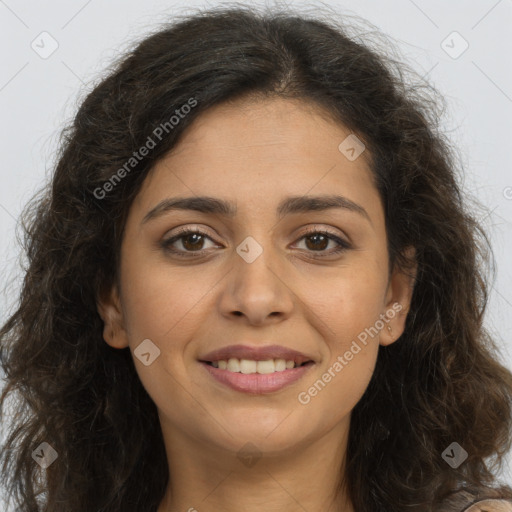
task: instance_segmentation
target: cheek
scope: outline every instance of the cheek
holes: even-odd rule
[[[141,337],[154,338],[162,344],[179,333],[180,338],[186,335],[192,325],[197,325],[197,316],[201,306],[201,301],[206,300],[206,294],[215,286],[215,280],[201,274],[201,279],[197,279],[197,270],[189,269],[172,270],[164,264],[151,265],[138,262],[135,257],[123,267],[123,310],[127,329],[131,338],[130,343]]]
[[[155,404],[169,417],[173,417],[174,411],[192,410],[190,395],[183,392],[183,387],[179,383],[187,380],[187,370],[183,362],[183,353],[189,341],[200,323],[198,319],[201,308],[201,300],[205,300],[205,288],[208,282],[194,278],[192,271],[170,272],[166,265],[151,265],[135,257],[137,251],[132,251],[130,259],[122,267],[122,293],[123,313],[130,347],[139,379]],[[138,360],[136,349],[147,338],[161,351],[151,364],[147,366]],[[198,409],[197,416],[201,413]]]
[[[340,343],[344,346],[361,333],[375,324],[383,310],[387,281],[387,276],[381,272],[378,266],[369,264],[359,266],[349,265],[340,268],[329,275],[316,280],[317,284],[324,283],[319,287],[311,287],[311,280],[304,284],[304,301],[324,326],[323,330],[326,338],[332,342]]]
[[[320,375],[305,384],[298,397],[299,406],[306,413],[302,415],[303,421],[302,429],[328,431],[348,416],[362,397],[369,384],[374,370],[378,352],[378,345],[364,345],[360,343],[360,351],[352,356],[350,361],[345,356],[346,351],[344,347],[334,353],[332,359],[325,364]]]
[[[330,326],[328,347],[329,355],[322,365],[320,379],[310,383],[303,401],[308,401],[313,410],[318,407],[318,415],[328,404],[332,405],[333,421],[338,420],[350,412],[362,397],[371,379],[376,363],[379,347],[379,320],[384,302],[387,280],[387,275],[382,272],[379,264],[368,261],[359,268],[348,266],[340,271],[336,280],[330,281],[329,291],[326,295],[330,299],[317,311],[324,311],[325,322]]]

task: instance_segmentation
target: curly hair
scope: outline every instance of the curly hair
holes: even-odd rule
[[[177,143],[189,125],[211,106],[248,96],[295,98],[315,105],[362,140],[371,156],[371,171],[384,206],[390,266],[409,271],[402,249],[413,245],[419,267],[405,329],[399,342],[380,348],[374,374],[364,394],[351,413],[346,472],[350,497],[356,511],[433,511],[460,491],[474,496],[512,498],[512,488],[498,484],[496,474],[511,446],[512,414],[512,374],[499,361],[499,349],[483,325],[493,259],[489,240],[462,194],[457,177],[459,163],[455,151],[439,127],[445,104],[436,90],[412,71],[371,41],[377,33],[351,34],[352,28],[329,13],[324,19],[283,10],[258,11],[247,7],[233,6],[200,11],[175,19],[144,38],[117,60],[82,102],[72,123],[64,129],[51,183],[32,198],[22,214],[23,246],[27,259],[19,301],[0,331],[0,360],[7,382],[0,398],[0,413],[11,395],[16,412],[1,453],[3,479],[20,512],[97,512],[155,511],[170,480],[157,409],[137,375],[130,351],[111,348],[103,339],[103,323],[97,311],[98,297],[118,280],[118,262],[127,213],[147,174]],[[198,103],[111,187],[104,187],[154,131],[193,97]],[[32,458],[33,451],[45,441],[58,453],[58,461],[41,471]],[[442,453],[455,440],[469,453],[466,461],[454,469],[443,460]]]

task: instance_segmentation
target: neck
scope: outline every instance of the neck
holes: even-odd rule
[[[285,452],[256,451],[251,454],[249,448],[238,453],[214,446],[207,446],[189,438],[182,432],[172,431],[169,425],[162,424],[169,468],[170,480],[165,496],[157,512],[215,512],[219,510],[226,512],[258,512],[263,509],[268,511],[293,512],[300,510],[331,512],[354,512],[346,492],[344,474],[349,418],[321,438],[311,442],[305,441]],[[263,442],[258,445],[264,449]]]

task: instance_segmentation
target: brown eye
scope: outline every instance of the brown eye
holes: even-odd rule
[[[329,238],[323,234],[319,233],[305,237],[304,237],[306,241],[306,245],[308,249],[315,250],[325,250],[329,243]]]
[[[187,250],[201,250],[204,243],[203,235],[196,233],[191,233],[181,237],[183,247]]]
[[[306,233],[300,240],[305,240],[306,252],[319,253],[313,257],[324,257],[335,255],[345,251],[352,247],[349,243],[335,235],[327,231],[322,231],[317,229],[313,229]],[[338,245],[332,251],[326,251],[331,241]]]
[[[204,247],[205,241],[208,240],[213,241],[207,234],[197,230],[185,229],[168,239],[162,241],[161,244],[162,248],[166,251],[181,256],[188,256],[188,253],[192,253],[201,254],[207,250]],[[181,247],[176,244],[180,243]]]

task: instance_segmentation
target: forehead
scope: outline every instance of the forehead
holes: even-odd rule
[[[273,97],[263,99],[259,98],[241,99],[216,105],[200,115],[189,128],[180,142],[171,153],[176,155],[197,150],[222,150],[226,158],[230,157],[229,153],[234,151],[257,155],[261,159],[276,157],[281,159],[288,158],[292,161],[310,155],[317,159],[320,151],[338,157],[340,152],[338,145],[348,137],[355,137],[342,123],[335,121],[322,107],[303,100]],[[359,165],[369,167],[369,153],[362,151]]]
[[[366,203],[365,209],[373,210],[373,217],[381,215],[379,211],[380,199],[374,186],[369,164],[369,153],[364,149],[356,159],[349,159],[343,151],[354,136],[345,126],[332,120],[317,106],[297,100],[272,98],[261,100],[240,100],[215,106],[200,115],[188,128],[175,148],[165,157],[157,163],[146,179],[139,197],[139,204],[149,207],[150,203],[169,195],[206,195],[233,198],[255,211],[268,209],[271,203],[277,204],[284,195],[312,195],[340,193],[357,203]]]

